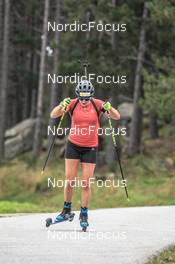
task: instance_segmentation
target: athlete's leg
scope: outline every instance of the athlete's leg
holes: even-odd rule
[[[64,201],[70,203],[72,199],[73,189],[73,179],[74,181],[77,175],[78,167],[79,163],[79,159],[67,159],[66,157],[65,162],[65,168],[66,180],[66,184],[64,190]]]
[[[90,181],[89,179],[93,177],[94,173],[95,165],[97,164],[91,163],[86,163],[82,162],[82,184],[81,201],[81,207],[85,207],[88,208],[90,198],[91,190]]]
[[[57,215],[55,219],[56,220],[52,220],[51,218],[48,218],[46,221],[46,225],[47,227],[52,224],[61,222],[69,220],[70,221],[72,221],[74,217],[75,213],[71,213],[71,202],[73,190],[73,186],[71,183],[72,180],[74,180],[77,174],[79,159],[67,159],[66,157],[65,161],[65,165],[66,179],[67,180],[66,183],[64,190],[64,203],[62,212]]]

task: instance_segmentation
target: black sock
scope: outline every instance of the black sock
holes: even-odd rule
[[[80,210],[81,214],[86,215],[88,214],[88,208],[86,207],[81,207],[81,212]]]
[[[64,202],[64,209],[68,212],[72,211],[71,210],[71,202]]]

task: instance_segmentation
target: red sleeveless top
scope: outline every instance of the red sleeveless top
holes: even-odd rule
[[[68,139],[72,143],[82,147],[97,147],[98,145],[98,136],[99,120],[96,109],[94,107],[91,101],[84,107],[82,106],[80,102],[78,102],[73,112],[71,123],[71,127]],[[102,111],[102,106],[104,102],[101,100],[92,98],[97,108],[99,113]],[[70,113],[74,106],[77,100],[77,97],[76,99],[72,99],[67,109]]]

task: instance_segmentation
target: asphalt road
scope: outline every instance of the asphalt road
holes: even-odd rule
[[[52,263],[77,264],[139,264],[144,263],[148,257],[172,243],[175,243],[175,206],[164,206],[160,207],[147,207],[108,209],[97,210],[89,212],[89,218],[90,226],[88,232],[82,232],[79,226],[78,213],[77,211],[73,222],[66,222],[51,226],[48,230],[45,226],[45,219],[56,214],[30,214],[22,216],[16,216],[0,218],[0,263],[11,264],[48,264]]]

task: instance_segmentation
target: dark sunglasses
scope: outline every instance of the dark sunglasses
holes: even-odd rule
[[[89,101],[91,99],[89,98],[81,98],[80,96],[79,100],[81,101],[86,100],[84,101]]]

